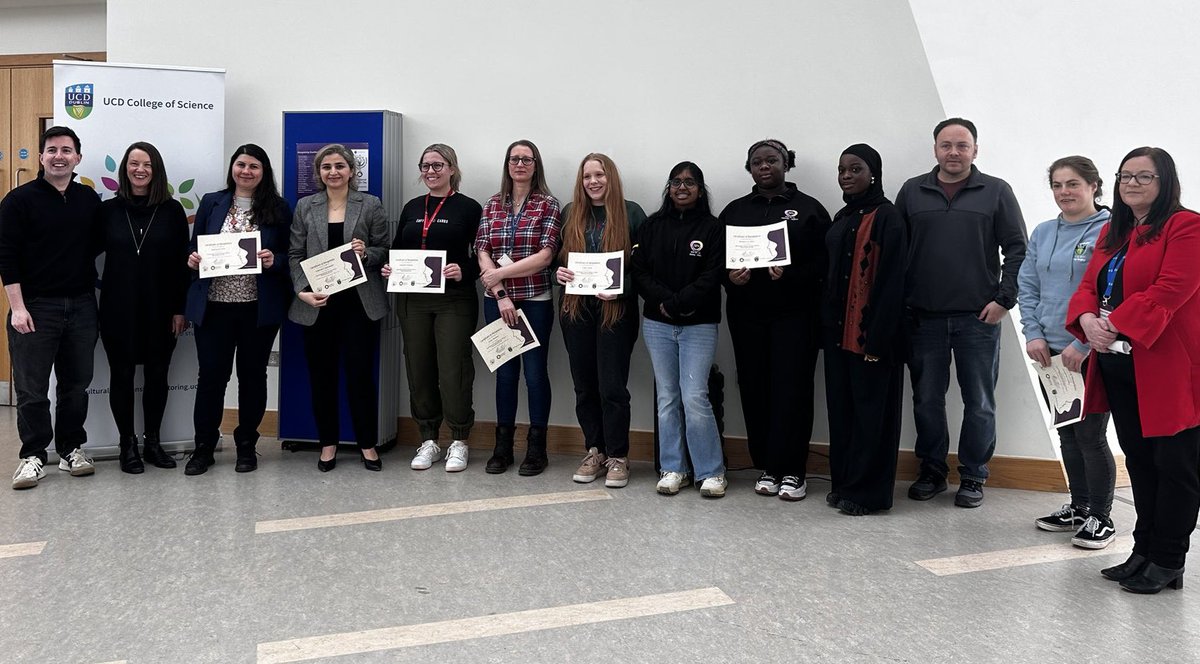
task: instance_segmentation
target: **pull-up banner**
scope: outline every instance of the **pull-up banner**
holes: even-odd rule
[[[225,70],[166,66],[54,61],[54,123],[72,128],[80,136],[82,160],[77,170],[78,181],[95,189],[105,200],[114,196],[118,186],[118,169],[128,145],[139,140],[152,143],[162,154],[172,194],[183,206],[191,224],[203,194],[225,188],[224,122],[225,112]],[[196,350],[191,328],[181,336],[171,361],[167,409],[160,433],[163,441],[193,441],[192,413],[197,374]],[[89,393],[88,448],[102,454],[117,443],[118,435],[108,407],[109,373],[103,348],[97,343],[94,378]],[[141,398],[137,398],[136,431],[142,432]],[[97,266],[102,271],[103,256]]]

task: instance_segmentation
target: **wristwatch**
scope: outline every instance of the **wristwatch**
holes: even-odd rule
[[[502,288],[499,288],[494,291],[494,296],[496,300],[503,299],[508,297],[506,290]]]

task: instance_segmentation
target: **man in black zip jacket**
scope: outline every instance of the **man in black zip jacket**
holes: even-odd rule
[[[12,482],[13,489],[33,488],[45,475],[46,451],[52,439],[60,459],[59,468],[77,477],[94,473],[94,465],[81,448],[86,441],[87,389],[92,379],[94,346],[97,338],[96,273],[91,243],[101,199],[91,188],[74,182],[74,170],[80,161],[80,144],[77,135],[67,127],[51,127],[43,133],[39,146],[41,173],[38,178],[11,191],[0,204],[0,276],[12,308],[6,325],[17,400],[18,432],[21,440],[20,461]],[[49,402],[49,377],[53,369],[57,379],[57,403],[55,424],[51,425]]]
[[[926,501],[947,489],[949,436],[944,397],[949,387],[949,369],[952,353],[965,410],[958,443],[960,486],[954,501],[957,506],[972,508],[980,505],[996,440],[994,393],[999,371],[1000,322],[1016,302],[1017,276],[1026,251],[1026,233],[1021,211],[1010,186],[1003,180],[983,174],[972,164],[977,154],[977,132],[973,122],[955,117],[939,123],[934,131],[937,165],[931,172],[907,180],[897,196],[896,205],[908,223],[910,238],[909,264],[906,277],[906,304],[909,314],[909,368],[912,383],[916,434],[915,452],[921,463],[920,478],[909,488],[909,498]]]

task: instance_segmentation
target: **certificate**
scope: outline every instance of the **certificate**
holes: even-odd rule
[[[529,350],[539,347],[540,343],[523,312],[518,311],[518,319],[514,327],[509,327],[501,318],[482,328],[470,337],[473,343],[491,372],[495,372],[501,365]]]
[[[1084,382],[1082,374],[1068,369],[1064,366],[1060,355],[1051,357],[1051,366],[1043,367],[1037,362],[1032,363],[1040,381],[1044,399],[1049,409],[1053,427],[1058,428],[1081,421],[1083,416]]]
[[[791,264],[788,236],[787,221],[782,221],[771,225],[747,227],[737,226],[726,226],[726,268],[731,269],[787,266]]]
[[[359,255],[351,247],[350,242],[301,261],[301,266],[313,293],[327,295],[333,294],[353,287],[368,280]]]
[[[445,280],[443,273],[446,263],[446,252],[442,250],[390,250],[389,257],[391,272],[387,286],[387,292],[410,293],[445,293]]]
[[[578,295],[595,295],[599,293],[618,295],[623,293],[624,259],[624,251],[603,253],[591,253],[573,252],[569,254],[567,268],[574,273],[574,280],[566,284],[566,293]]]
[[[209,278],[223,276],[260,274],[262,270],[261,261],[257,254],[261,247],[261,235],[259,231],[239,233],[202,234],[197,236],[197,252],[201,258],[198,269],[200,278]]]

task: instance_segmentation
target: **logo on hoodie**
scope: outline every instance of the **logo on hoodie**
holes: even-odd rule
[[[689,256],[694,257],[700,257],[704,245],[702,241],[696,240],[692,240],[689,245],[690,249]]]
[[[1088,254],[1089,244],[1086,242],[1079,242],[1074,249],[1073,260],[1076,262],[1088,262],[1089,258]]]

